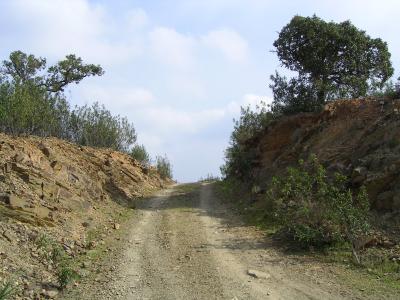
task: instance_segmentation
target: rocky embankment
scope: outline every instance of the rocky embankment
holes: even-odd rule
[[[154,168],[145,168],[126,154],[105,149],[97,149],[80,146],[54,138],[39,138],[35,137],[17,138],[0,134],[0,283],[9,282],[15,288],[14,299],[38,299],[55,297],[58,293],[58,288],[63,278],[56,261],[57,249],[71,258],[75,258],[102,244],[107,235],[120,227],[119,221],[135,199],[144,197],[170,183],[161,179]]]
[[[322,113],[314,114],[300,114],[284,118],[276,121],[266,128],[264,132],[248,142],[248,146],[257,150],[257,157],[254,162],[254,175],[261,190],[265,187],[271,177],[281,173],[287,166],[294,165],[300,159],[307,159],[310,154],[316,154],[321,163],[330,171],[340,171],[350,177],[352,187],[356,188],[365,185],[371,200],[372,207],[378,211],[393,212],[400,211],[400,100],[385,100],[361,99],[359,100],[341,100],[333,102],[327,105]]]

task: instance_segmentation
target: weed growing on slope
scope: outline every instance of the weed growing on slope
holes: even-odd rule
[[[62,289],[66,288],[68,284],[72,282],[74,280],[79,279],[79,276],[77,272],[73,269],[68,261],[65,261],[59,265],[57,271],[57,276],[60,287]]]
[[[42,250],[41,254],[42,258],[47,260],[53,263],[56,267],[56,273],[61,290],[63,289],[72,281],[79,278],[78,274],[72,267],[72,263],[71,259],[67,254],[63,248],[55,241],[48,236],[42,233],[36,240],[36,244],[38,248]]]
[[[10,283],[6,283],[2,286],[0,288],[0,300],[3,300],[10,299],[14,291],[14,289]]]

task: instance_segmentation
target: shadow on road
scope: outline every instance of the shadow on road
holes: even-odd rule
[[[137,209],[151,211],[157,213],[161,213],[171,211],[178,211],[184,213],[210,217],[216,219],[220,225],[213,229],[218,238],[218,233],[232,233],[228,239],[222,237],[226,235],[221,235],[218,246],[227,249],[245,251],[249,251],[259,249],[273,248],[280,252],[282,248],[279,242],[275,241],[265,233],[251,225],[247,224],[239,214],[235,212],[232,206],[227,203],[223,203],[217,196],[215,192],[215,183],[193,183],[178,185],[157,198],[164,199],[160,205],[155,205],[154,201],[156,198],[144,198],[136,201],[135,205]],[[204,188],[210,189],[210,196],[205,199],[206,205],[201,202],[201,193]],[[193,248],[198,251],[218,247],[209,243]],[[245,236],[242,234],[247,230],[249,234]],[[239,236],[235,233],[241,232]]]

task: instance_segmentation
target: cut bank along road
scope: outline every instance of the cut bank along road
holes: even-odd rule
[[[355,291],[338,283],[335,272],[306,258],[292,257],[284,254],[272,247],[271,241],[258,230],[243,223],[221,204],[214,194],[213,186],[209,184],[176,186],[163,192],[151,199],[141,201],[137,208],[125,246],[103,282],[81,293],[81,299],[297,299],[363,299],[375,296],[362,294],[360,290]]]

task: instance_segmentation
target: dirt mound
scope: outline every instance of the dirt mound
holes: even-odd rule
[[[1,258],[0,281],[9,280],[29,299],[41,297],[40,293],[47,297],[57,291],[42,291],[44,284],[55,284],[57,280],[51,258],[45,258],[38,242],[40,238],[60,245],[69,256],[73,257],[85,252],[89,248],[102,241],[94,241],[90,235],[101,229],[106,234],[119,228],[118,220],[123,215],[126,208],[132,205],[134,199],[144,197],[154,191],[171,183],[162,180],[155,169],[144,167],[126,154],[105,149],[98,149],[83,147],[54,138],[15,138],[0,133],[0,254]],[[36,294],[35,289],[40,290]]]
[[[340,100],[327,104],[323,112],[318,114],[301,114],[284,118],[268,126],[263,133],[248,142],[248,146],[257,149],[257,158],[254,163],[254,174],[262,187],[272,176],[281,173],[287,166],[295,164],[301,158],[305,159],[311,154],[316,154],[322,163],[331,171],[338,170],[350,176],[352,186],[356,188],[362,185],[366,185],[373,207],[378,210],[391,211],[400,210],[400,100],[387,100],[360,99],[356,100]]]

